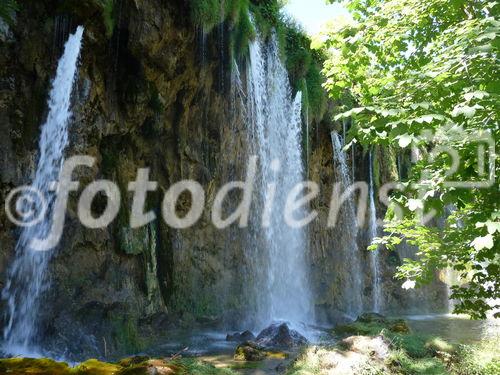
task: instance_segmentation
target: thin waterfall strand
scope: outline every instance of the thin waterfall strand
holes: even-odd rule
[[[372,308],[374,312],[381,312],[382,306],[381,274],[380,269],[379,249],[371,252],[370,256],[370,260],[372,279]],[[372,152],[369,155],[369,180],[370,184],[369,189],[369,198],[370,196],[369,211],[370,215],[369,222],[369,228],[370,242],[378,236],[377,218],[376,213],[374,185]]]
[[[41,239],[46,238],[51,226],[51,209],[55,200],[55,193],[49,189],[53,181],[57,181],[59,172],[64,159],[64,151],[68,144],[68,127],[72,114],[70,108],[71,95],[77,72],[77,66],[80,53],[83,34],[83,27],[78,27],[75,33],[71,35],[65,45],[64,53],[58,63],[57,70],[48,101],[49,111],[47,119],[41,130],[39,145],[40,156],[32,186],[43,195],[49,209],[44,220],[35,226],[23,228],[16,246],[16,256],[8,272],[8,279],[2,295],[3,299],[7,302],[7,324],[4,330],[4,352],[15,355],[37,354],[36,341],[38,337],[38,327],[41,304],[41,296],[49,286],[47,275],[47,269],[52,253],[35,251],[28,247],[31,240],[35,238]],[[33,208],[34,212],[41,212],[40,202],[36,202]]]
[[[363,306],[362,292],[363,286],[363,275],[360,256],[361,256],[357,242],[358,224],[354,199],[351,194],[341,211],[342,218],[341,223],[342,227],[339,232],[347,237],[347,248],[341,249],[344,253],[344,260],[346,268],[350,270],[348,279],[349,285],[349,293],[344,304],[347,308],[347,313],[355,318],[362,310]],[[331,135],[333,150],[335,170],[343,192],[351,186],[352,182],[345,152],[343,151],[342,142],[338,133],[332,131]]]

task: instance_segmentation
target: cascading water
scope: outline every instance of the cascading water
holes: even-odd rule
[[[362,310],[363,306],[362,292],[363,286],[363,276],[361,264],[359,248],[357,242],[358,224],[354,199],[351,195],[340,212],[341,216],[339,233],[348,238],[341,242],[346,243],[347,248],[340,250],[344,251],[344,260],[346,268],[349,270],[348,281],[348,290],[350,291],[344,304],[346,305],[348,314],[355,318]],[[349,169],[347,163],[346,155],[343,149],[340,137],[335,131],[331,133],[335,168],[338,180],[341,184],[342,192],[351,186],[352,182]]]
[[[248,97],[247,106],[250,147],[259,158],[261,169],[256,190],[259,195],[257,211],[263,224],[263,235],[259,242],[261,249],[257,255],[265,258],[261,265],[266,269],[254,269],[256,283],[265,289],[256,293],[266,295],[258,299],[256,324],[261,327],[273,321],[280,320],[287,320],[293,325],[312,321],[313,317],[312,301],[308,279],[307,245],[305,229],[292,229],[286,223],[283,215],[288,194],[293,187],[304,180],[304,167],[302,158],[301,135],[301,92],[293,99],[287,72],[280,58],[278,43],[274,35],[266,45],[258,36],[250,46],[250,63],[248,67],[247,82]]]
[[[40,155],[32,187],[38,191],[44,197],[46,206],[48,210],[43,221],[36,225],[23,228],[16,246],[16,256],[9,270],[7,282],[2,294],[3,299],[7,302],[7,322],[4,332],[4,352],[13,355],[37,355],[36,345],[39,316],[41,305],[41,295],[48,289],[47,269],[52,253],[36,251],[30,248],[29,244],[32,239],[45,239],[51,227],[51,209],[55,200],[55,193],[50,189],[52,182],[57,181],[59,172],[63,162],[65,149],[68,144],[68,128],[71,116],[70,105],[71,94],[77,73],[77,65],[80,53],[83,34],[83,27],[78,27],[75,33],[71,35],[65,45],[64,52],[58,63],[56,76],[53,82],[48,102],[49,110],[47,119],[41,130],[39,145]],[[28,208],[33,212],[42,212],[41,201],[36,201]]]
[[[380,312],[383,307],[382,304],[381,275],[379,253],[379,249],[371,252],[370,257],[370,262],[372,278],[372,308],[374,312]],[[378,236],[378,229],[376,212],[375,199],[372,153],[369,153],[369,183],[370,181],[369,190],[369,196],[370,200],[369,205],[369,211],[370,215],[369,220],[369,230],[370,242]]]

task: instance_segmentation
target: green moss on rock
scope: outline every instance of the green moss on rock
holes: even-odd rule
[[[40,359],[18,358],[13,358],[9,359],[0,359],[0,373],[7,374],[14,374],[19,375],[23,374],[56,375],[64,375],[72,373],[70,367],[65,363],[61,363],[48,359]]]
[[[190,6],[192,22],[196,25],[203,28],[204,32],[209,32],[218,24],[224,19],[224,14],[220,0],[195,0],[189,2]]]
[[[160,374],[183,375],[233,375],[236,373],[227,369],[218,369],[210,365],[191,359],[183,359],[172,361],[154,359],[150,359],[146,357],[135,357],[134,360],[127,361],[125,360],[117,364],[101,362],[94,359],[84,362],[72,368],[67,363],[59,362],[49,359],[36,359],[22,358],[0,359],[0,373],[4,374],[21,375],[29,374],[44,375],[146,375],[154,373]]]
[[[91,359],[82,363],[71,370],[72,374],[82,375],[86,374],[99,375],[113,375],[117,373],[121,368],[121,366],[115,364],[105,363],[99,361],[95,359]]]
[[[138,331],[137,324],[132,318],[125,316],[121,316],[123,317],[118,317],[111,322],[112,327],[112,331],[114,342],[116,348],[119,353],[132,353],[139,352],[144,349],[145,345]]]

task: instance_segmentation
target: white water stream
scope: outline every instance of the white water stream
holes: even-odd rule
[[[263,269],[254,270],[256,282],[266,290],[256,291],[264,296],[258,301],[257,314],[257,323],[262,327],[274,321],[285,320],[296,326],[313,320],[312,299],[308,279],[309,267],[307,258],[308,248],[306,229],[293,229],[286,224],[283,214],[288,194],[295,186],[304,180],[305,173],[303,161],[301,115],[301,104],[302,100],[300,92],[293,98],[287,72],[280,58],[278,42],[275,36],[267,43],[258,36],[250,47],[250,61],[247,74],[248,106],[247,110],[251,147],[259,157],[260,171],[256,188],[258,196],[258,212],[264,219],[265,226],[262,230],[261,250],[257,253],[264,257]],[[296,212],[299,218],[304,217],[303,212]]]
[[[2,294],[3,299],[7,302],[7,324],[4,330],[4,351],[11,355],[33,356],[38,354],[36,342],[38,337],[40,311],[43,309],[42,296],[49,286],[47,270],[53,251],[45,252],[35,251],[28,246],[33,238],[45,239],[51,227],[51,211],[55,198],[55,193],[50,189],[52,182],[57,181],[59,172],[64,159],[64,152],[68,144],[68,130],[72,114],[70,109],[71,97],[76,76],[83,35],[83,28],[79,26],[75,33],[71,35],[65,45],[64,52],[58,63],[56,76],[53,81],[48,102],[49,111],[47,119],[41,129],[41,134],[39,142],[39,158],[35,175],[32,185],[45,199],[45,203],[48,208],[45,218],[37,225],[23,228],[16,246],[16,253],[15,258],[9,269],[7,282]],[[35,201],[29,207],[23,207],[39,213],[42,209],[42,205],[40,201]]]

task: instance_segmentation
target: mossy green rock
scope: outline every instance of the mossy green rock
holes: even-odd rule
[[[59,363],[49,359],[40,359],[18,358],[12,358],[10,359],[4,359],[0,360],[0,373],[5,374],[12,374],[19,375],[23,374],[58,375],[64,375],[72,373],[70,367],[65,363]]]
[[[337,326],[334,330],[335,333],[341,335],[367,335],[371,336],[381,334],[385,330],[393,333],[404,334],[409,334],[411,331],[406,321],[402,319],[393,319],[387,318],[379,314],[371,313],[361,315],[356,321],[350,324]]]
[[[223,369],[218,369],[210,365],[193,360],[185,359],[170,361],[159,359],[150,359],[147,357],[132,357],[121,361],[118,363],[107,363],[92,359],[82,363],[75,367],[70,367],[67,363],[61,362],[57,362],[51,359],[36,359],[22,358],[0,359],[0,374],[19,375],[33,374],[40,375],[143,375],[156,374],[169,375],[206,374],[216,375],[223,374],[233,374],[233,372]]]
[[[397,333],[401,333],[406,334],[410,333],[410,328],[406,321],[402,320],[396,320],[390,324],[390,331]]]
[[[0,373],[7,374],[13,374],[17,375],[26,374],[51,375],[78,375],[82,374],[101,375],[110,375],[117,374],[122,368],[121,366],[113,364],[105,363],[93,359],[82,363],[74,368],[69,367],[67,363],[61,362],[57,362],[51,359],[10,358],[12,359],[4,359],[0,360]]]
[[[386,324],[388,321],[388,319],[382,315],[377,313],[367,313],[360,315],[357,320],[357,322],[368,323],[375,323]]]
[[[255,343],[251,342],[246,342],[246,343],[239,345],[236,349],[234,357],[236,361],[261,361],[266,360],[267,354],[264,349]]]

